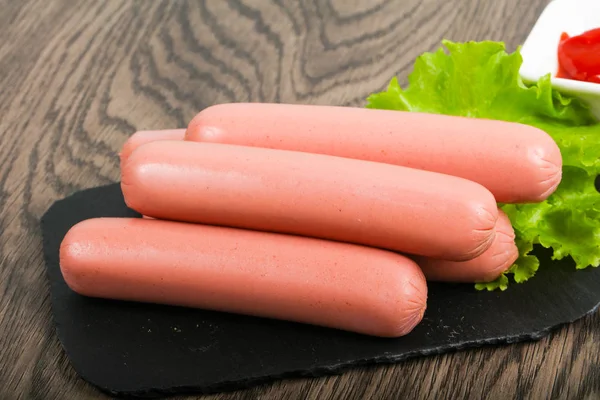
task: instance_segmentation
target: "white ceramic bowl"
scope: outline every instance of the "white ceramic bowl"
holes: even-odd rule
[[[600,84],[564,79],[555,77],[558,67],[557,51],[562,31],[572,36],[578,35],[586,31],[600,27],[600,0],[553,0],[546,8],[534,26],[522,49],[523,62],[520,73],[525,82],[534,82],[548,73],[552,74],[552,85],[561,92],[578,97],[589,104],[596,116],[600,119]]]

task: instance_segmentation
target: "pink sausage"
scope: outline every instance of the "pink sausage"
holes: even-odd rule
[[[423,270],[428,280],[433,281],[458,282],[487,282],[495,280],[500,274],[510,268],[516,260],[518,256],[518,250],[514,242],[515,234],[509,219],[501,210],[498,210],[499,214],[496,224],[496,235],[491,247],[479,256],[469,261],[457,262],[435,259],[424,257],[413,257],[418,263]],[[168,133],[171,131],[156,131],[157,133],[164,132],[165,136],[156,135],[153,140],[169,140],[173,137]]]
[[[130,154],[138,147],[144,144],[161,140],[183,140],[185,135],[185,129],[169,129],[167,130],[143,131],[139,131],[133,134],[124,144],[120,153],[120,163],[122,168]]]
[[[490,248],[479,256],[469,261],[457,262],[421,257],[413,257],[423,271],[427,279],[431,281],[458,282],[489,282],[494,280],[511,267],[518,257],[519,253],[515,241],[515,234],[508,216],[500,210],[499,211],[496,227],[496,236]]]
[[[383,337],[395,337],[407,334],[421,321],[426,307],[427,287],[423,274],[414,262],[403,256],[388,251],[338,242],[269,233],[168,221],[116,218],[103,218],[84,221],[74,226],[66,235],[60,247],[60,263],[63,277],[70,288],[81,295],[103,298],[184,306],[301,322]]]
[[[537,128],[517,123],[440,115],[347,107],[246,103],[216,105],[205,109],[192,120],[186,132],[186,140],[251,146],[326,154],[393,164],[458,176],[480,183],[491,191],[499,202],[508,203],[538,202],[545,199],[555,190],[561,179],[562,160],[559,148],[549,135]]]
[[[220,144],[164,141],[145,144],[132,153],[122,171],[122,189],[127,205],[140,213],[154,218],[202,223],[308,236],[373,246],[407,253],[454,260],[468,260],[486,251],[494,239],[497,214],[496,202],[491,193],[479,184],[457,177],[386,164],[316,154]]]

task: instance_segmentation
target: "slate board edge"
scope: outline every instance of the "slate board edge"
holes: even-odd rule
[[[396,363],[419,357],[423,357],[483,347],[498,345],[505,345],[529,341],[537,341],[547,336],[552,332],[594,313],[600,308],[600,302],[594,308],[576,318],[530,334],[509,336],[501,339],[486,339],[478,341],[470,341],[448,346],[442,346],[430,351],[418,351],[407,353],[397,357],[378,357],[371,359],[366,359],[354,362],[337,364],[325,367],[321,367],[310,370],[290,371],[275,375],[258,376],[243,380],[230,382],[226,381],[203,388],[188,386],[136,391],[116,391],[108,390],[96,384],[79,371],[75,365],[71,364],[80,377],[103,392],[115,396],[129,398],[156,398],[179,395],[210,394],[230,392],[253,387],[285,379],[332,376],[341,374],[362,366],[372,366]],[[57,332],[60,342],[69,360],[71,359]],[[60,329],[55,322],[56,331]]]
[[[406,353],[400,356],[380,357],[324,366],[308,370],[289,371],[282,374],[259,376],[237,381],[225,381],[202,388],[195,386],[183,386],[159,389],[132,391],[115,391],[104,388],[85,376],[72,362],[72,358],[63,343],[59,334],[60,327],[53,311],[54,331],[72,367],[81,378],[103,392],[114,396],[134,398],[153,398],[186,394],[210,394],[240,390],[284,379],[338,375],[360,366],[390,364],[396,363],[410,359],[488,346],[510,344],[521,342],[540,340],[559,328],[572,323],[596,312],[600,307],[600,301],[596,306],[584,313],[572,319],[529,334],[508,336],[501,339],[486,339],[474,341],[469,341],[440,347],[427,351],[417,351]],[[100,186],[76,191],[53,203],[40,218],[40,225],[44,223],[44,219],[53,209],[72,196],[89,190],[93,190],[114,185],[114,184]],[[45,246],[47,238],[43,236],[43,242]],[[50,274],[47,268],[45,273]]]

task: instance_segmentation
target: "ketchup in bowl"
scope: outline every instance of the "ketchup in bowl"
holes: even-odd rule
[[[556,77],[588,82],[600,83],[600,27],[586,32],[580,35],[571,37],[566,33],[563,33],[558,47],[558,53],[559,69]]]

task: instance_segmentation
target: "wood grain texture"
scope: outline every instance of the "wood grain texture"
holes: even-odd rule
[[[118,151],[128,136],[137,130],[184,127],[196,112],[211,104],[234,101],[251,101],[345,105],[362,105],[368,93],[383,88],[394,74],[404,82],[416,55],[436,48],[443,37],[454,40],[504,40],[512,50],[522,42],[548,0],[258,0],[142,1],[0,0],[0,333],[0,399],[106,398],[75,375],[62,351],[53,330],[48,288],[42,258],[38,219],[52,202],[81,189],[119,180]],[[529,398],[600,399],[600,317],[598,313],[561,329],[540,342],[478,349],[404,362],[396,365],[356,369],[343,375],[316,379],[287,380],[248,390],[202,397],[208,399],[356,399]]]

